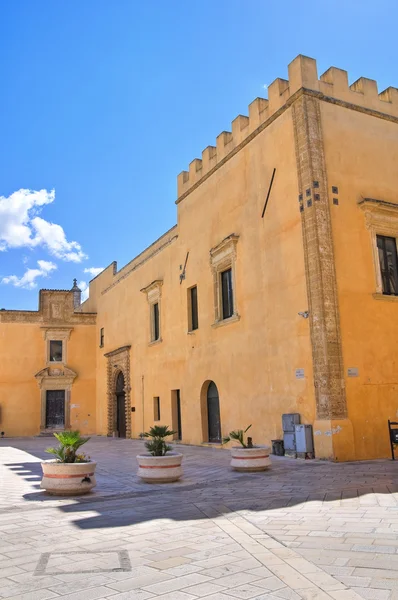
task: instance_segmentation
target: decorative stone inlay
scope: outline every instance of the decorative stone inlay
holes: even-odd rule
[[[296,157],[300,192],[310,188],[313,181],[319,182],[320,200],[301,211],[304,252],[312,347],[314,380],[317,415],[317,419],[343,419],[347,417],[347,409],[345,389],[339,313],[331,221],[328,197],[328,188],[319,102],[315,97],[304,94],[292,104],[292,110],[295,140]]]
[[[126,427],[126,437],[131,439],[131,395],[130,372],[130,351],[131,345],[126,345],[103,355],[107,358],[107,436],[113,436],[117,430],[116,390],[116,382],[118,374],[122,371],[124,380]]]

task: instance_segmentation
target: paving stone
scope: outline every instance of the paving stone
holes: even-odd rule
[[[179,446],[184,455],[185,477],[179,484],[167,486],[148,486],[139,481],[130,467],[135,455],[142,450],[142,442],[93,437],[88,444],[90,454],[98,460],[98,486],[91,495],[80,499],[50,497],[33,487],[40,478],[40,463],[47,441],[40,439],[0,440],[0,477],[5,484],[0,490],[0,534],[1,540],[0,595],[8,597],[51,593],[70,600],[95,600],[103,597],[140,600],[161,597],[172,600],[203,597],[209,600],[230,600],[255,594],[254,599],[316,600],[361,598],[379,600],[398,600],[398,490],[395,465],[388,461],[334,464],[317,461],[300,461],[275,457],[264,488],[264,477],[260,474],[247,475],[229,471],[229,451]],[[41,553],[64,552],[65,548],[86,554],[63,556],[54,554],[48,566],[59,573],[55,576],[33,576]],[[120,571],[117,561],[100,553],[120,549],[129,551],[131,571]],[[83,568],[99,571],[91,574],[65,572]],[[30,472],[27,479],[20,476],[25,471]],[[250,481],[250,496],[246,492]]]
[[[45,600],[57,597],[55,593],[48,590],[42,589],[44,590],[38,590],[29,592],[19,595],[8,597],[8,600]]]
[[[222,592],[226,587],[210,582],[196,585],[184,588],[184,592],[193,594],[195,596],[201,597],[206,596],[206,597],[210,595]]]
[[[280,580],[280,579],[275,576],[271,576],[263,579],[257,580],[255,582],[256,587],[260,587],[271,592],[272,591],[278,590],[286,587],[286,584]]]
[[[390,590],[384,590],[372,588],[367,588],[353,587],[352,590],[356,592],[360,597],[366,600],[389,600],[390,596]]]
[[[175,592],[160,595],[156,596],[156,600],[195,600],[197,597],[188,593],[179,591],[173,591]]]
[[[146,591],[152,592],[156,594],[173,592],[177,590],[197,584],[204,583],[212,579],[203,575],[195,573],[196,574],[191,574],[161,582],[162,583],[155,583],[151,585],[142,585],[138,587],[144,587]]]
[[[106,596],[108,599],[108,597],[113,599],[111,600],[148,600],[153,599],[156,597],[154,595],[144,591],[140,590],[134,590],[134,596],[129,592],[118,593],[114,594],[114,593],[110,596]]]

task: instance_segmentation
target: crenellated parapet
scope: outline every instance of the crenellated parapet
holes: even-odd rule
[[[231,126],[231,131],[224,131],[217,137],[215,146],[209,146],[203,150],[201,159],[195,158],[189,165],[189,171],[182,171],[177,177],[178,199],[185,194],[217,165],[234,152],[245,141],[250,141],[258,128],[265,127],[268,120],[277,116],[278,111],[293,101],[300,90],[307,90],[323,99],[354,105],[398,118],[398,89],[391,86],[379,94],[376,81],[362,77],[349,86],[347,71],[333,67],[330,68],[318,78],[316,60],[299,54],[288,66],[288,79],[277,78],[268,87],[268,99],[257,98],[249,105],[248,116],[240,115],[233,120]]]

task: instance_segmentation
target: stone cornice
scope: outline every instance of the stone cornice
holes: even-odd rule
[[[132,345],[126,345],[104,354],[105,357],[109,358],[114,356],[127,350],[130,350],[131,346]]]

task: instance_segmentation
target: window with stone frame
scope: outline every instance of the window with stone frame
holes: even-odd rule
[[[382,283],[382,288],[383,294],[398,296],[398,268],[397,245],[397,239],[393,237],[378,235],[376,237],[378,250],[380,271]]]
[[[149,307],[149,321],[150,339],[149,343],[152,344],[157,343],[162,341],[161,334],[161,294],[163,282],[162,280],[157,280],[141,290],[142,292],[146,294]]]
[[[49,362],[63,362],[63,344],[62,340],[50,340],[49,343]]]
[[[236,248],[239,236],[231,234],[215,247],[210,250],[210,261],[213,274],[214,296],[214,321],[213,326],[217,326],[222,325],[239,320],[240,317],[237,310],[236,281]]]
[[[191,332],[197,330],[199,326],[198,315],[198,301],[197,286],[194,286],[188,289],[188,331]]]
[[[398,299],[398,258],[397,254],[398,242],[398,204],[396,203],[368,198],[363,198],[358,203],[365,215],[365,220],[366,226],[370,233],[375,275],[375,292],[372,296],[376,299],[390,299],[394,301]]]
[[[154,421],[160,421],[160,397],[155,397],[153,398],[154,412]]]
[[[152,321],[151,326],[151,341],[158,341],[160,337],[160,332],[159,309],[159,304],[160,303],[156,302],[151,305],[151,317]]]

